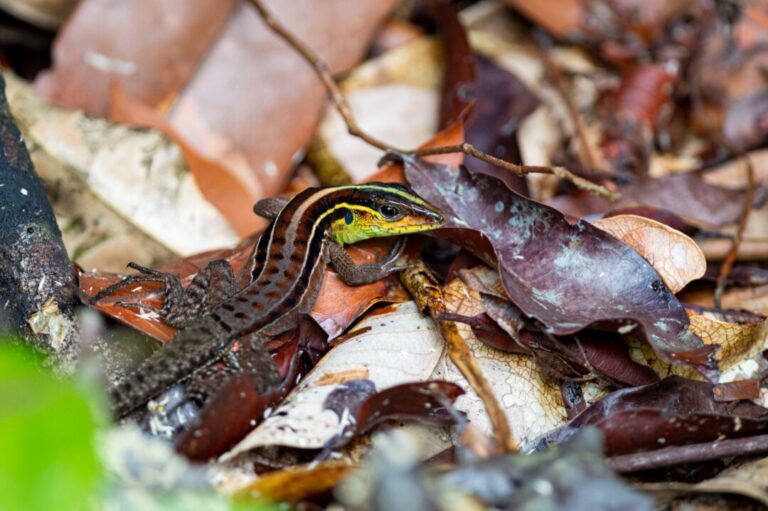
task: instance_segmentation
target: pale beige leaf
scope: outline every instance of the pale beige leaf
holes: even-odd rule
[[[183,256],[207,250],[234,245],[239,240],[223,217],[203,196],[196,184],[177,146],[156,131],[129,128],[86,116],[82,112],[53,107],[44,102],[31,86],[5,72],[9,102],[30,151],[36,169],[52,192],[52,201],[70,256],[87,269],[97,267],[103,270],[123,270],[130,260],[149,265],[174,255]]]
[[[546,378],[531,356],[506,353],[487,346],[478,340],[468,325],[459,325],[461,334],[472,351],[483,373],[491,384],[499,401],[504,409],[512,431],[513,439],[519,444],[523,444],[550,430],[563,424],[567,418],[559,387]],[[490,424],[483,404],[445,354],[432,377],[453,382],[463,387],[467,393],[456,400],[456,407],[468,414],[470,421],[486,433],[490,433]],[[445,291],[447,301],[446,305],[449,312],[470,317],[483,312],[479,295],[466,286],[461,280],[455,279],[446,286]]]
[[[356,68],[341,84],[357,121],[365,131],[396,147],[410,148],[419,146],[437,132],[439,89],[441,78],[441,54],[439,42],[431,38],[424,37],[396,48]],[[330,107],[319,128],[310,156],[314,161],[327,166],[319,171],[326,180],[334,180],[337,169],[330,168],[335,164],[355,182],[361,181],[376,171],[378,160],[384,155],[382,151],[349,134],[343,121],[335,109]]]
[[[332,410],[324,406],[326,397],[345,381],[363,378],[372,381],[378,391],[401,384],[427,380],[433,372],[443,350],[442,341],[433,321],[422,315],[413,302],[406,302],[392,306],[385,313],[370,315],[356,326],[345,338],[344,342],[333,348],[276,410],[222,458],[229,459],[238,454],[257,447],[277,445],[308,449],[321,448],[333,437],[341,432],[352,418],[344,413],[341,418]]]
[[[594,225],[614,236],[633,248],[650,263],[673,293],[677,293],[690,282],[703,276],[706,270],[706,260],[702,251],[692,239],[679,231],[654,220],[634,215],[619,215],[594,221]]]

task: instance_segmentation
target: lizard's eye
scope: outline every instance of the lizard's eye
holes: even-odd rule
[[[386,218],[392,220],[397,219],[400,215],[400,210],[394,206],[388,205],[382,205],[380,209],[381,214]]]

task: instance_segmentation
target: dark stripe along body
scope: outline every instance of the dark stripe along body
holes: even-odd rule
[[[139,367],[135,373],[112,389],[112,402],[116,415],[123,416],[172,385],[219,358],[235,339],[255,332],[274,335],[295,326],[299,313],[309,311],[317,297],[328,260],[329,229],[334,222],[348,217],[349,212],[377,213],[382,204],[397,206],[406,212],[400,222],[376,223],[376,233],[367,228],[354,233],[353,239],[418,232],[434,228],[442,223],[440,212],[402,185],[374,183],[370,184],[310,189],[297,195],[284,207],[265,231],[254,249],[250,271],[251,283],[184,329]],[[263,369],[262,380],[264,387],[276,384],[280,381],[275,367],[264,350],[266,359],[253,364]]]

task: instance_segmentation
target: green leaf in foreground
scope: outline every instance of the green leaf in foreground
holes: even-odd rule
[[[0,454],[0,509],[33,511],[55,509],[59,511],[93,509],[97,508],[103,475],[93,440],[99,421],[93,408],[80,389],[72,382],[56,378],[41,369],[39,360],[20,346],[6,341],[0,341]]]
[[[56,377],[42,367],[42,359],[20,344],[0,338],[0,511],[85,511],[102,509],[183,511],[259,511],[276,510],[277,506],[247,498],[233,500],[216,493],[202,477],[192,486],[181,484],[180,480],[194,478],[204,469],[189,465],[161,440],[144,437],[136,430],[136,444],[117,451],[114,443],[104,439],[130,436],[130,428],[109,428],[102,392],[94,381],[86,387],[75,380]],[[176,460],[179,477],[164,488],[159,486],[152,462],[152,449],[161,449],[165,462]],[[127,478],[117,470],[121,456],[129,459],[134,478]]]

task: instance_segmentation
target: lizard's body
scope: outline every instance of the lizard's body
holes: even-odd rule
[[[344,280],[351,284],[371,282],[395,270],[394,259],[382,266],[370,265],[354,266],[341,245],[370,238],[424,231],[438,227],[443,220],[440,212],[402,185],[374,184],[305,190],[283,206],[264,215],[275,217],[257,243],[251,259],[249,284],[212,307],[204,314],[188,323],[177,335],[110,392],[116,416],[126,415],[175,383],[218,359],[235,340],[245,335],[274,335],[295,327],[300,314],[309,312],[319,292],[326,266],[330,260]],[[257,339],[253,346],[256,359],[250,365],[259,370],[254,374],[263,389],[280,383],[277,371],[265,347]]]

